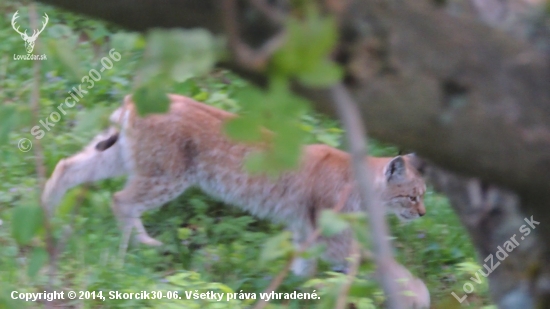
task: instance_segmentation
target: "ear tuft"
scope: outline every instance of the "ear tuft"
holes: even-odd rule
[[[385,172],[386,179],[388,182],[393,181],[398,181],[406,175],[406,170],[405,161],[402,156],[398,156],[394,158],[386,165]]]

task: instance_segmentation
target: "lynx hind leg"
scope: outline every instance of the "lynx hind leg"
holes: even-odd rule
[[[119,222],[123,235],[120,248],[121,252],[126,252],[130,235],[133,229],[136,228],[136,240],[143,244],[154,246],[162,245],[161,242],[149,236],[144,227],[140,217],[144,211],[151,210],[159,207],[175,198],[188,188],[187,182],[181,179],[176,179],[169,177],[147,177],[137,176],[130,179],[124,189],[114,194],[112,204],[113,211]]]
[[[117,142],[109,148],[103,151],[99,151],[95,149],[96,145],[103,140],[108,138],[114,132],[111,131],[98,135],[80,152],[70,157],[60,160],[57,164],[51,176],[46,183],[42,196],[42,202],[50,211],[60,202],[67,190],[83,183],[96,181],[119,176],[126,175],[127,173],[120,151],[120,146]]]

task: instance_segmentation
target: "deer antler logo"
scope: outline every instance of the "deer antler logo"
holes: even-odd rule
[[[12,18],[12,19],[11,23],[14,30],[21,35],[22,38],[25,42],[25,47],[27,51],[27,53],[31,54],[33,50],[35,45],[35,42],[39,34],[43,31],[49,20],[48,14],[44,13],[45,17],[44,15],[45,20],[42,25],[42,29],[38,30],[34,29],[33,32],[32,36],[28,36],[26,33],[27,29],[23,32],[19,32],[19,26],[16,27],[16,20],[19,16],[18,15],[18,11],[16,11]]]

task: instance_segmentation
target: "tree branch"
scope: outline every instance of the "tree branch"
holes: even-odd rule
[[[239,65],[249,70],[256,72],[260,72],[264,70],[273,54],[280,48],[284,42],[286,36],[284,31],[282,31],[271,38],[261,46],[258,50],[254,50],[245,43],[241,37],[239,26],[239,18],[237,13],[236,0],[222,0],[223,10],[223,21],[229,41],[229,46],[234,55],[234,60]]]
[[[397,309],[404,308],[399,297],[395,297],[399,294],[399,290],[393,279],[388,275],[390,272],[390,266],[387,261],[392,260],[393,256],[389,239],[389,234],[385,216],[385,212],[380,202],[378,195],[374,192],[372,184],[370,171],[365,163],[365,158],[368,152],[367,147],[365,129],[359,116],[355,103],[343,85],[339,84],[331,88],[331,98],[336,106],[337,111],[345,129],[348,146],[352,159],[353,171],[360,197],[362,209],[366,210],[368,215],[373,243],[373,251],[377,268],[381,274],[381,285],[388,299],[388,308],[393,309]]]
[[[346,277],[346,282],[342,286],[338,297],[336,302],[335,309],[345,309],[347,304],[347,297],[352,284],[356,277],[358,272],[360,261],[360,249],[359,245],[355,239],[354,239],[352,244],[352,248],[350,258],[350,264],[349,271]]]
[[[270,5],[269,4],[266,0],[249,0],[252,5],[261,12],[273,22],[279,25],[283,24],[286,18],[285,14],[277,9],[277,8]]]

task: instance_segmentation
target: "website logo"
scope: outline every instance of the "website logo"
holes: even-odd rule
[[[24,32],[19,31],[20,26],[17,25],[16,20],[19,16],[17,10],[13,15],[11,23],[13,28],[21,37],[24,41],[26,50],[29,55],[14,55],[14,60],[45,60],[45,55],[30,55],[34,48],[35,42],[38,37],[42,32],[46,26],[49,20],[48,14],[44,13],[42,26],[41,30],[33,29],[33,34],[29,36],[26,28]]]

